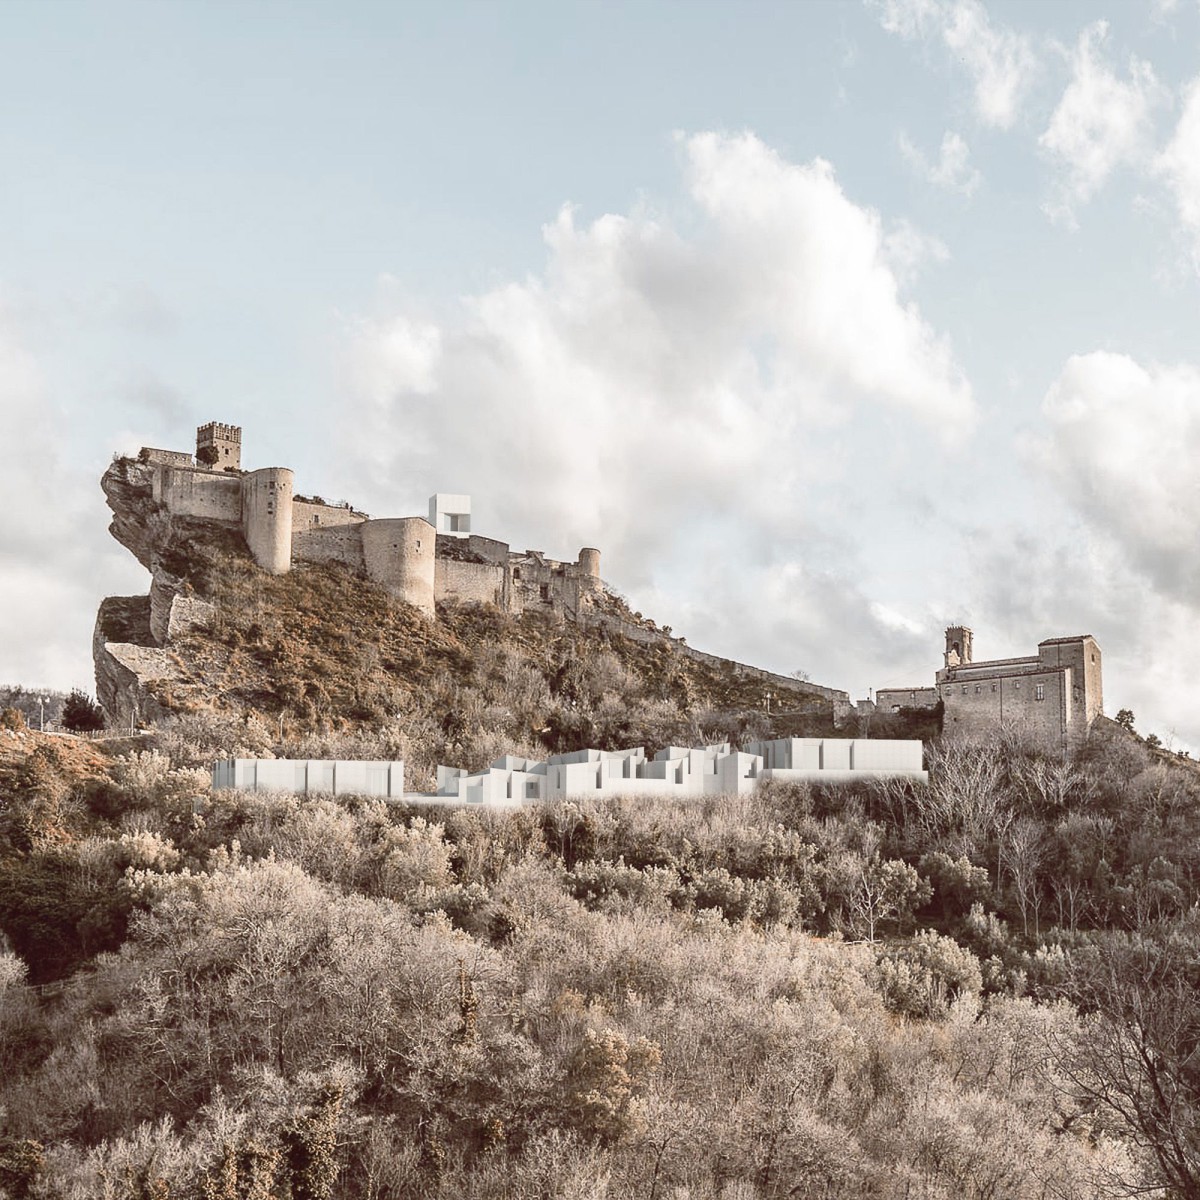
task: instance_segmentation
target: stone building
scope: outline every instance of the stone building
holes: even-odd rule
[[[952,626],[945,631],[944,666],[936,674],[934,687],[877,689],[875,704],[881,711],[897,711],[903,708],[929,709],[944,705],[943,732],[979,735],[1002,726],[1015,728],[1050,748],[1068,751],[1078,746],[1103,708],[1101,650],[1092,635],[1052,638],[1039,642],[1037,655],[986,661],[974,661],[972,631],[964,626]]]
[[[283,466],[248,471],[241,470],[241,427],[212,422],[197,429],[196,453],[143,447],[137,461],[149,469],[152,500],[169,514],[202,519],[239,528],[256,563],[273,574],[286,574],[294,561],[336,562],[366,576],[431,616],[439,599],[490,602],[512,613],[534,609],[574,616],[602,589],[598,550],[584,547],[575,562],[554,560],[535,550],[514,551],[505,543],[470,533],[470,496],[440,493],[429,499],[429,519],[417,516],[375,519],[347,504],[331,504],[317,496],[295,495],[293,471]]]

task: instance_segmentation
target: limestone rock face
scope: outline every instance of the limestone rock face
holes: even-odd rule
[[[153,500],[154,466],[127,458],[119,458],[112,463],[100,481],[108,504],[114,515],[109,530],[114,538],[133,553],[141,565],[153,572],[155,557],[169,537],[170,515]]]
[[[186,548],[185,523],[174,518],[154,497],[155,465],[121,457],[111,463],[100,483],[113,514],[109,532],[152,574],[148,597],[109,597],[100,606],[93,642],[97,698],[111,725],[122,728],[161,716],[165,712],[148,690],[148,684],[173,678],[178,674],[167,648],[172,639],[212,619],[214,606],[186,594],[187,586],[178,574],[181,548]]]
[[[110,597],[103,601],[99,610],[93,640],[97,698],[111,726],[118,729],[131,728],[164,715],[165,711],[148,690],[147,684],[176,677],[178,673],[169,651],[151,644],[149,597]]]

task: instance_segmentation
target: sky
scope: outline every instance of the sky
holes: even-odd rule
[[[971,625],[977,659],[1033,654],[1042,638],[1093,633],[1104,652],[1105,711],[1128,707],[1171,747],[1200,751],[1200,475],[1200,6],[1195,1],[1042,5],[958,0],[423,3],[5,2],[0,26],[0,682],[92,690],[91,632],[102,597],[146,592],[149,577],[111,537],[99,478],[112,456],[146,446],[191,449],[196,425],[215,419],[243,426],[243,466],[292,466],[298,490],[350,501],[378,517],[423,514],[432,491],[471,493],[475,531],[562,558],[599,546],[604,579],[639,609],[703,649],[850,691],[932,683],[948,623]]]

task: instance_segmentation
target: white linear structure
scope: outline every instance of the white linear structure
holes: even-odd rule
[[[213,788],[307,792],[354,793],[414,801],[502,807],[546,800],[612,797],[698,797],[751,793],[763,780],[834,782],[882,776],[904,777],[923,782],[929,777],[922,767],[923,743],[913,740],[792,738],[750,743],[740,752],[726,743],[699,748],[667,747],[648,760],[642,748],[607,751],[586,749],[537,761],[507,754],[479,773],[439,765],[435,793],[403,793],[403,762],[336,762],[316,760],[226,760],[213,767]]]
[[[404,763],[400,760],[302,760],[280,759],[228,759],[215,762],[212,772],[213,790],[228,789],[259,791],[283,791],[303,794],[311,792],[375,796],[399,799],[404,796]]]

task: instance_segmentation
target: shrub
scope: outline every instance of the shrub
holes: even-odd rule
[[[0,729],[22,732],[27,727],[25,717],[19,708],[9,707],[0,712]]]
[[[71,692],[64,704],[62,715],[62,725],[68,731],[78,733],[99,731],[105,727],[105,719],[103,711],[89,696],[77,688]]]
[[[918,932],[911,940],[891,945],[882,951],[877,962],[878,986],[887,1006],[895,1012],[919,1018],[934,1019],[944,1016],[955,999],[964,994],[978,995],[982,990],[982,976],[979,959],[951,939],[926,928]]]

